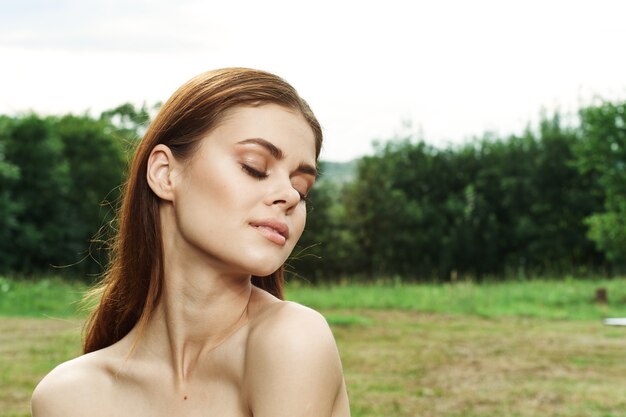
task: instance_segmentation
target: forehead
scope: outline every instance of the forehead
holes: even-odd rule
[[[243,140],[253,138],[261,138],[270,142],[283,151],[286,156],[294,156],[314,162],[316,153],[314,132],[310,125],[299,111],[275,104],[265,104],[257,106],[238,106],[228,110],[219,123],[208,135],[209,141],[219,140],[224,145],[235,144]]]

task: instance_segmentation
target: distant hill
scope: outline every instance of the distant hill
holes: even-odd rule
[[[358,159],[346,162],[340,162],[322,161],[322,168],[320,178],[321,181],[326,181],[341,184],[351,182],[355,178]]]

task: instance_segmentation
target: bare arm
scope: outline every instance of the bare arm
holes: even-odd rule
[[[246,365],[245,391],[254,417],[345,417],[349,415],[340,359],[333,336],[328,325],[322,316],[310,309],[290,303],[281,307],[251,333],[249,343]]]

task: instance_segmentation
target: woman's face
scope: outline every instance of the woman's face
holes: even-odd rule
[[[173,205],[178,238],[176,245],[179,255],[199,256],[215,267],[227,271],[261,276],[268,275],[278,269],[288,257],[303,232],[306,218],[305,198],[315,180],[316,151],[313,131],[299,112],[274,104],[267,104],[255,107],[237,107],[230,110],[220,124],[205,137],[191,159],[184,163],[175,180]]]

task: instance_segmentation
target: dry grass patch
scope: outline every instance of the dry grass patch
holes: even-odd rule
[[[324,310],[334,330],[342,356],[354,417],[408,417],[423,416],[452,417],[493,416],[614,417],[625,416],[624,376],[626,371],[626,328],[608,328],[595,321],[569,321],[522,318],[501,318],[489,319],[455,315],[423,314],[409,311],[350,310]],[[78,354],[81,321],[75,320],[0,318],[0,416],[25,417],[29,415],[29,399],[32,389],[41,377],[58,363]]]
[[[336,328],[335,332],[342,354],[355,417],[382,416],[437,416],[441,417],[466,416],[591,416],[614,417],[625,415],[624,376],[626,372],[626,329],[604,327],[598,322],[551,321],[538,319],[485,319],[474,317],[435,315],[393,311],[362,311],[358,313],[374,322],[368,327]]]
[[[43,376],[59,363],[80,354],[80,336],[81,320],[53,319],[9,318],[0,317],[0,417],[25,417],[30,416],[30,396],[34,387]]]

